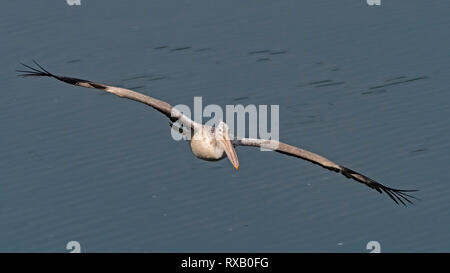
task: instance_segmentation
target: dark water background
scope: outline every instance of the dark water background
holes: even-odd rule
[[[83,252],[224,252],[366,252],[367,241],[379,240],[383,252],[433,252],[450,251],[450,144],[450,79],[450,1],[383,1],[380,7],[369,7],[364,0],[322,1],[81,1],[81,6],[70,6],[60,1],[4,1],[0,10],[1,63],[0,70],[0,252],[66,252],[67,241],[79,241]],[[420,189],[418,196],[423,200],[408,208],[395,205],[389,198],[355,182],[304,161],[250,148],[237,149],[241,165],[237,173],[226,160],[213,163],[195,159],[186,143],[172,141],[166,118],[147,106],[96,91],[71,86],[49,79],[23,79],[15,76],[21,62],[29,62],[34,58],[53,72],[131,88],[175,104],[193,105],[193,96],[203,96],[203,104],[280,104],[280,140],[317,152],[393,187]]]

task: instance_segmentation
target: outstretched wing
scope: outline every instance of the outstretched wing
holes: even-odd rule
[[[418,190],[401,190],[392,188],[385,186],[378,182],[355,171],[337,164],[324,157],[306,150],[281,142],[272,140],[241,138],[243,139],[238,139],[233,143],[237,146],[251,146],[260,147],[273,150],[286,155],[292,156],[306,160],[332,171],[339,172],[348,178],[353,179],[381,193],[384,192],[394,201],[398,204],[401,203],[406,206],[406,202],[412,204],[411,199],[418,199],[407,192],[413,192]]]
[[[81,79],[56,75],[49,72],[35,61],[33,61],[37,67],[37,68],[25,64],[21,64],[31,70],[16,70],[24,74],[19,74],[19,76],[26,77],[51,77],[66,83],[87,88],[93,88],[108,92],[123,98],[125,98],[143,103],[150,106],[168,117],[172,122],[179,121],[186,127],[196,129],[200,127],[201,125],[193,121],[166,102],[157,99],[125,88],[116,87]]]

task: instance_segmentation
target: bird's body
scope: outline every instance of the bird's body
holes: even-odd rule
[[[209,161],[217,161],[223,159],[226,155],[224,149],[218,142],[215,137],[214,128],[209,126],[203,126],[202,130],[198,130],[194,133],[190,142],[191,151],[197,158]]]
[[[183,114],[166,102],[125,88],[116,87],[81,79],[56,75],[49,72],[35,62],[38,68],[25,65],[30,71],[17,70],[23,73],[19,76],[51,77],[69,84],[89,88],[93,88],[108,92],[120,97],[125,98],[143,103],[155,109],[163,114],[170,119],[170,123],[173,129],[176,129],[173,123],[177,122],[181,124],[183,128],[187,129],[192,137],[190,140],[190,146],[193,153],[198,158],[209,161],[215,161],[223,159],[226,155],[236,170],[239,168],[239,162],[234,147],[237,146],[251,146],[269,149],[282,154],[295,157],[306,160],[332,171],[340,173],[346,177],[361,183],[375,190],[380,193],[386,193],[394,202],[406,205],[406,202],[411,203],[410,198],[417,199],[408,193],[416,190],[402,190],[388,187],[368,177],[334,162],[324,157],[309,151],[281,142],[273,140],[244,138],[231,140],[228,126],[222,121],[215,127],[199,124]],[[178,128],[181,133],[185,129]]]

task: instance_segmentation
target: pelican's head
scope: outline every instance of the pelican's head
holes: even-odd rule
[[[239,162],[234,148],[231,142],[229,135],[229,128],[226,123],[225,123],[221,121],[220,122],[214,131],[216,139],[221,146],[225,152],[228,158],[237,171],[239,167]]]

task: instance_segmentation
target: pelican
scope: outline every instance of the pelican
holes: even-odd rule
[[[263,148],[268,148],[282,154],[295,157],[306,160],[332,171],[340,173],[349,179],[352,179],[365,185],[375,190],[380,193],[385,193],[396,203],[405,205],[414,203],[410,199],[419,199],[409,194],[418,190],[402,190],[388,187],[370,178],[350,169],[336,163],[324,157],[314,153],[279,141],[263,139],[243,138],[235,138],[230,137],[229,127],[222,121],[216,126],[209,126],[198,123],[192,120],[188,117],[166,102],[143,94],[138,92],[123,88],[71,77],[61,76],[50,73],[35,61],[36,68],[22,63],[22,65],[31,70],[16,70],[21,73],[17,76],[28,77],[50,77],[69,84],[82,87],[98,89],[115,95],[124,98],[143,103],[155,109],[168,117],[170,126],[184,135],[190,134],[190,147],[194,155],[198,158],[210,161],[216,161],[227,157],[237,171],[239,167],[239,161],[234,147],[241,146],[251,146]],[[181,127],[174,125],[176,121]]]

